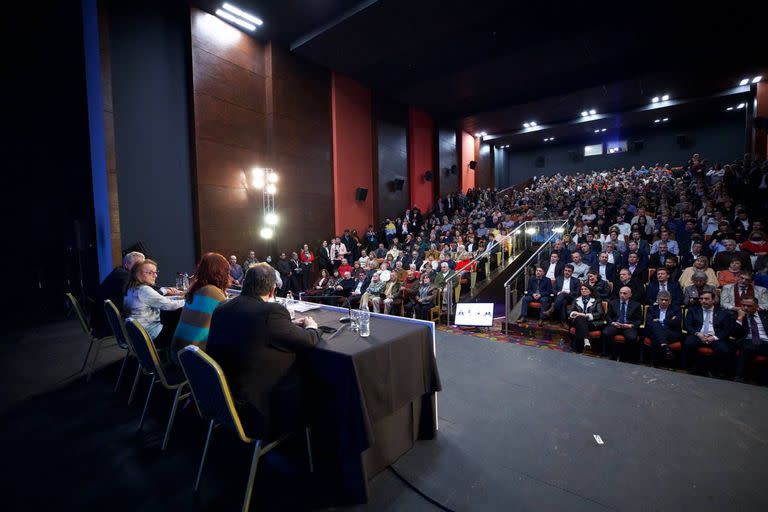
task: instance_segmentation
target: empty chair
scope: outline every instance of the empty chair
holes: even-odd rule
[[[104,301],[103,307],[107,321],[111,328],[115,336],[118,345],[126,351],[118,376],[114,391],[118,389],[129,358],[136,357],[125,330],[125,326],[121,316],[116,306],[109,299]]]
[[[158,353],[151,338],[139,322],[129,318],[125,323],[127,333],[139,362],[141,372],[152,377],[141,418],[137,430],[141,430],[148,408],[154,386],[158,379],[165,388],[176,392],[161,449],[165,450],[169,439],[179,402],[189,396],[189,392],[183,393],[187,383],[181,368],[173,364],[160,362]]]
[[[245,433],[225,376],[220,366],[209,356],[196,346],[190,345],[178,352],[180,363],[187,378],[198,410],[202,418],[209,420],[209,427],[194,488],[198,490],[203,469],[214,428],[220,425],[236,433],[241,441],[247,444],[253,444],[254,448],[242,510],[246,512],[249,508],[258,461],[262,456],[277,446],[288,437],[290,433],[282,435],[268,444],[264,439],[254,439]],[[313,471],[309,428],[304,428],[309,458],[309,469]]]
[[[96,344],[96,350],[94,354],[94,357],[87,374],[87,381],[89,381],[96,363],[99,353],[104,341],[111,339],[114,336],[109,336],[101,338],[96,338],[76,298],[70,293],[66,293],[66,296],[70,304],[77,316],[83,331],[89,338],[90,340],[89,346],[82,366],[79,372],[83,372],[87,366],[89,357],[94,344]]]

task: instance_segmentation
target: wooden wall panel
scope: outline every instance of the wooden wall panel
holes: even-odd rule
[[[101,90],[103,101],[103,111],[107,172],[107,189],[109,204],[110,226],[110,241],[113,266],[118,266],[122,264],[122,250],[117,179],[117,169],[115,143],[114,116],[112,88],[112,80],[110,40],[107,2],[100,2],[98,7],[99,19],[99,33]]]
[[[457,132],[454,128],[442,127],[438,129],[437,159],[438,163],[437,175],[438,197],[443,197],[459,190],[459,168],[457,141]],[[452,166],[456,166],[457,171],[456,175],[450,172]]]

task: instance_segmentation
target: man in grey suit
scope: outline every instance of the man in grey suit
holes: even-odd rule
[[[768,310],[768,291],[766,288],[759,286],[753,284],[753,277],[752,272],[746,270],[741,272],[738,283],[726,285],[722,288],[720,299],[720,304],[723,309],[730,310],[737,310],[741,305],[741,301],[747,298],[753,298],[756,302],[760,310]]]

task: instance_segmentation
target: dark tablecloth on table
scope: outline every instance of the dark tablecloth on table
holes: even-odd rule
[[[371,317],[371,335],[364,339],[338,320],[343,313],[324,308],[308,312],[320,324],[342,329],[334,335],[325,334],[316,349],[308,352],[308,395],[310,402],[312,435],[316,469],[326,491],[331,485],[333,500],[339,503],[362,503],[367,501],[367,484],[370,479],[410,449],[416,439],[433,439],[436,434],[435,392],[442,390],[433,348],[433,333],[428,325],[382,317]]]

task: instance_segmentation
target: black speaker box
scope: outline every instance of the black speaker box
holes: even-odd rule
[[[451,173],[455,175],[458,173],[458,169],[457,165],[452,165],[450,169]]]
[[[473,160],[469,162],[469,169],[474,170],[477,168],[477,162]]]
[[[399,178],[393,181],[395,190],[399,191],[403,190],[404,185],[405,181],[403,179],[399,179]]]
[[[368,188],[357,188],[356,190],[355,199],[358,201],[365,201],[367,197],[368,192]]]
[[[433,172],[430,170],[429,170],[424,173],[424,180],[428,182],[431,182],[433,178]]]

